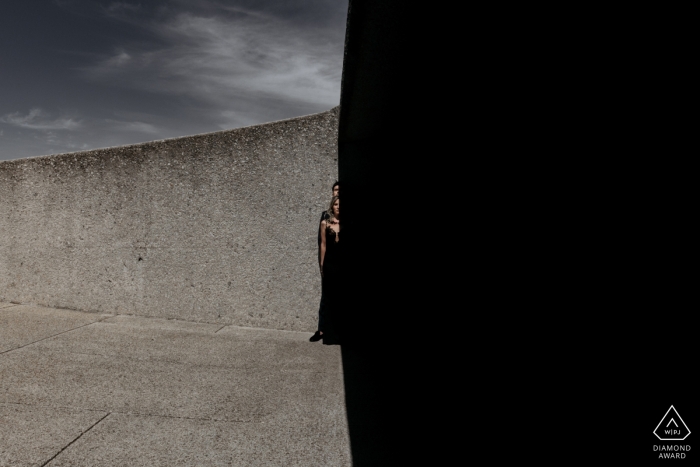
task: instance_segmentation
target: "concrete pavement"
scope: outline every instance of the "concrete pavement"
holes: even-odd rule
[[[310,333],[270,330],[123,315],[89,313],[5,303],[0,303],[0,466],[296,466],[351,466],[340,347],[308,343]]]

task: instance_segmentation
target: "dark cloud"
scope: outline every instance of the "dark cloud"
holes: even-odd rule
[[[15,6],[11,11],[20,24],[11,25],[17,33],[25,23],[27,38],[36,27],[47,26],[40,39],[15,38],[14,51],[0,44],[0,50],[11,66],[9,75],[0,74],[0,160],[117,145],[245,126],[327,110],[339,103],[344,33],[347,2],[315,1],[179,1],[150,2],[61,0],[52,2],[53,22],[44,21],[47,13]],[[60,27],[61,21],[71,27]]]

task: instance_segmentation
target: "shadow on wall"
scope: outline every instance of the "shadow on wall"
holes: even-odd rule
[[[665,175],[662,163],[630,165],[628,156],[610,155],[610,148],[625,147],[625,154],[646,154],[675,142],[686,125],[669,125],[669,112],[642,112],[625,126],[650,130],[636,139],[618,128],[626,116],[615,99],[608,103],[613,77],[591,85],[577,73],[559,73],[561,51],[577,41],[547,29],[531,33],[532,25],[510,28],[522,20],[505,21],[502,10],[459,13],[454,28],[442,7],[409,6],[397,0],[350,0],[346,41],[339,129],[339,175],[343,185],[343,237],[349,249],[345,298],[348,327],[342,348],[348,421],[354,467],[420,466],[507,462],[504,458],[549,460],[589,455],[601,458],[656,460],[654,429],[670,405],[688,407],[685,417],[692,417],[699,388],[693,373],[693,337],[681,333],[690,321],[690,275],[675,263],[688,258],[689,245],[673,217],[663,196],[667,179],[683,187],[677,162]],[[606,55],[607,41],[601,46],[572,47],[568,61],[584,63],[589,75],[611,76]],[[666,61],[646,56],[645,67],[666,70]],[[431,12],[439,17],[439,33],[428,27]],[[667,240],[657,232],[682,237]],[[651,245],[651,255],[638,245]]]
[[[440,225],[441,192],[434,190],[435,173],[442,171],[441,180],[449,179],[449,167],[441,166],[445,153],[440,141],[451,137],[436,131],[440,115],[427,112],[428,95],[436,89],[430,81],[421,82],[422,50],[413,48],[405,40],[416,35],[406,15],[409,8],[397,0],[382,1],[350,0],[346,39],[339,130],[339,174],[343,187],[343,238],[346,250],[346,278],[344,282],[344,331],[342,349],[347,412],[354,467],[424,465],[418,460],[420,455],[441,457],[440,434],[447,428],[437,422],[443,414],[436,388],[445,383],[435,375],[441,370],[439,359],[434,359],[436,346],[449,335],[449,309],[442,299],[440,280],[449,281],[448,271],[432,267],[450,257],[451,249],[444,247],[444,229]]]

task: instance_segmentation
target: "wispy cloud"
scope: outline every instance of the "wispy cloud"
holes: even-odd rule
[[[106,60],[103,64],[108,68],[118,68],[123,66],[129,63],[132,58],[129,54],[122,50],[120,50],[114,55]]]
[[[80,120],[66,117],[52,118],[46,110],[35,108],[25,115],[17,112],[3,116],[0,120],[0,124],[6,124],[10,141],[6,144],[0,145],[0,160],[26,155],[53,154],[59,152],[68,152],[115,145],[158,139],[174,136],[171,129],[155,124],[133,119],[118,119],[87,117]],[[0,132],[0,137],[4,139],[6,132],[4,128]],[[15,143],[20,140],[24,141],[20,148]],[[141,117],[149,118],[148,114]]]
[[[0,45],[0,55],[8,52],[13,65],[1,69],[19,86],[0,90],[0,160],[91,148],[114,146],[240,127],[323,111],[339,104],[347,0],[100,0],[50,0],[47,5],[56,20],[46,24],[31,17],[42,13],[21,2],[25,15],[18,15],[9,32],[16,40]],[[31,80],[26,79],[25,57],[32,57]],[[13,95],[3,99],[2,91]]]
[[[112,131],[136,132],[151,134],[158,134],[162,131],[155,126],[151,124],[138,121],[128,122],[108,119],[104,121]]]
[[[317,111],[324,110],[338,104],[342,63],[342,44],[330,42],[321,35],[311,33],[275,17],[238,11],[236,15],[203,17],[188,13],[181,13],[140,25],[159,37],[160,46],[145,47],[141,44],[125,44],[111,55],[84,69],[90,79],[117,86],[188,97],[231,113],[241,102],[252,99],[312,107]]]
[[[18,127],[36,130],[75,130],[81,127],[81,122],[69,117],[59,117],[51,120],[49,113],[39,108],[32,108],[27,115],[23,116],[18,112],[8,114],[0,118],[0,122],[7,123]]]

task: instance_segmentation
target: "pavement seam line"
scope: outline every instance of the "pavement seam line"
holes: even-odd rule
[[[96,422],[86,430],[84,431],[73,440],[64,447],[52,457],[42,464],[40,467],[44,467],[53,460],[64,451],[79,439],[85,434],[110,415],[112,413],[108,413],[105,415]]]
[[[0,355],[8,353],[42,341],[48,339],[73,331],[92,324],[98,323],[109,318],[104,318],[99,320],[79,326],[75,328],[70,329],[38,340],[18,347],[1,352],[0,351]]]
[[[172,317],[161,317],[131,313],[115,313],[107,319],[109,319],[121,316],[132,317],[154,320],[163,320],[180,322],[194,324],[201,324],[208,325],[221,324],[208,321],[195,321]],[[232,327],[236,328],[257,330],[272,331],[276,331],[289,333],[307,334],[312,331],[302,331],[282,329],[245,326],[230,323],[223,326],[224,327]],[[73,310],[77,312],[81,310]],[[113,325],[117,323],[109,323]]]
[[[108,414],[114,414],[130,416],[152,417],[190,420],[197,421],[207,421],[231,423],[256,423],[258,420],[249,421],[245,420],[231,419],[207,418],[179,416],[162,414],[145,413],[141,412],[126,412],[115,410],[111,410]],[[57,409],[55,408],[76,412],[85,411],[105,413],[105,409],[95,409],[70,406],[60,406],[36,404],[31,404],[19,402],[0,402],[0,405],[17,405],[35,408]]]
[[[157,414],[146,413],[136,412],[126,412],[114,411],[111,413],[116,413],[120,415],[132,416],[151,417],[161,418],[178,419],[198,421],[211,421],[215,422],[236,423],[252,423],[244,420],[226,419],[204,418],[192,417],[180,416]]]
[[[100,322],[120,316],[126,316],[142,318],[146,319],[176,321],[194,324],[207,324],[212,325],[217,323],[206,321],[195,321],[172,317],[158,317],[147,315],[143,315],[132,313],[115,313],[108,317],[96,322]],[[257,327],[245,326],[233,324],[227,324],[222,327],[226,327],[230,326],[235,328],[268,331],[276,331],[288,333],[307,334],[312,331],[302,331],[282,329]],[[95,312],[87,311],[64,307],[54,307],[39,305],[26,305],[29,306],[39,306],[45,308],[49,308],[73,311],[84,313],[102,313],[101,311]],[[13,304],[13,306],[21,305],[23,304]],[[215,332],[218,332],[220,329]]]
[[[164,358],[164,359],[148,357],[119,356],[120,358],[133,361],[166,363],[171,364],[186,364],[188,363],[181,360],[175,360]],[[225,366],[214,364],[208,364],[202,363],[197,366],[201,368],[218,368],[238,370],[254,370],[260,368],[256,366]],[[64,350],[63,353],[108,358],[113,358],[116,356],[111,355],[87,352],[79,352],[68,350]],[[314,373],[327,373],[324,371],[311,372]]]
[[[85,411],[105,413],[105,409],[97,409],[78,407],[71,406],[53,405],[33,404],[22,402],[18,402],[6,401],[4,402],[0,402],[0,405],[17,405],[35,408],[54,409],[59,409],[71,411],[76,412]]]

